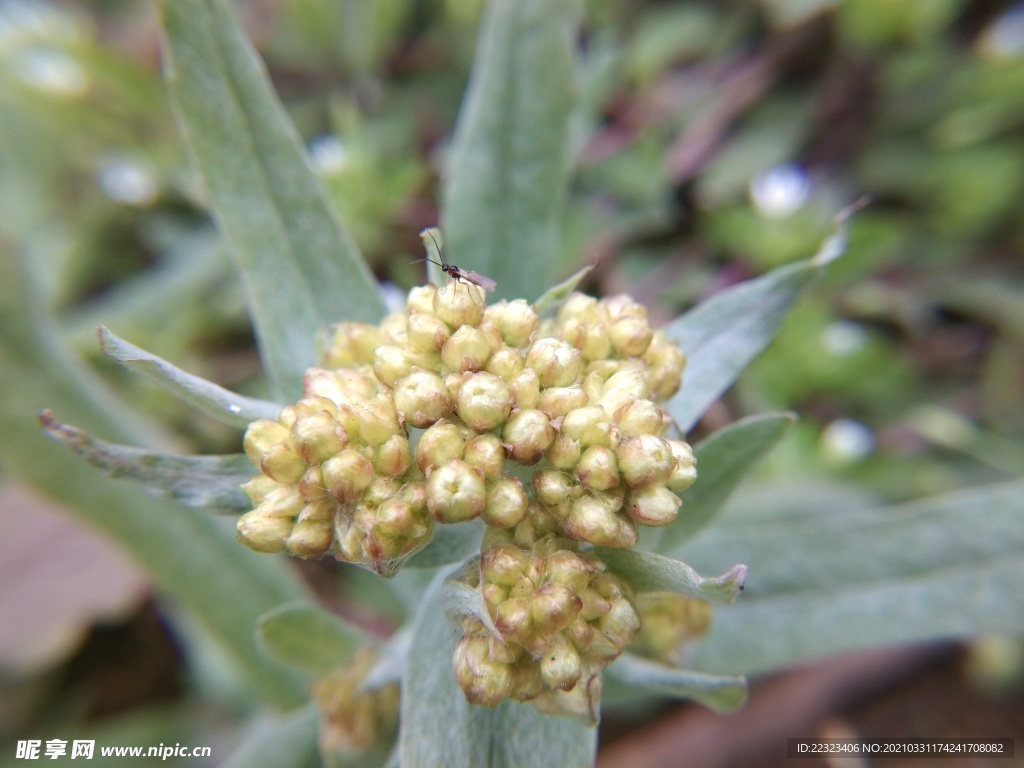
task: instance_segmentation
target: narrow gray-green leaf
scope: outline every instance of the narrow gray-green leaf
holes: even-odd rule
[[[398,630],[382,644],[379,648],[377,661],[360,684],[359,689],[365,691],[374,690],[390,684],[400,685],[402,677],[409,654],[413,646],[413,634],[410,627],[406,626]]]
[[[219,764],[221,768],[308,768],[317,764],[320,717],[318,710],[313,704],[287,714],[262,716],[253,722],[244,735],[241,743],[227,759]]]
[[[723,713],[735,711],[745,703],[747,696],[747,686],[745,678],[738,676],[722,676],[674,668],[625,652],[607,670],[607,674],[628,686],[643,688],[651,692],[696,701],[717,712]]]
[[[567,718],[543,714],[529,704],[508,701],[502,704],[492,714],[493,739],[488,768],[590,768],[594,762],[597,745],[597,729]]]
[[[221,0],[164,0],[162,4],[166,79],[182,132],[208,191],[215,218],[245,278],[254,322],[275,398],[288,403],[301,394],[301,373],[315,362],[315,337],[319,328],[339,319],[377,321],[385,312],[371,274],[311,168],[300,137],[271,88],[264,66]]]
[[[593,266],[586,266],[579,270],[567,279],[545,291],[533,304],[535,310],[540,316],[553,315],[564,300],[572,293],[591,270]]]
[[[736,673],[761,672],[842,652],[894,644],[963,637],[987,632],[1021,634],[1024,627],[1024,483],[1015,482],[950,493],[895,507],[846,509],[823,503],[795,514],[792,505],[771,509],[758,494],[734,504],[719,522],[685,544],[691,561],[708,567],[727,558],[743,558],[752,568],[743,602],[716,612],[711,631],[698,643],[692,664],[700,669]]]
[[[328,672],[350,660],[357,649],[368,641],[368,636],[359,628],[313,604],[306,602],[292,602],[276,607],[262,616],[257,625],[257,636],[265,652],[276,661],[295,668],[320,674]]]
[[[824,241],[816,254],[810,259],[781,267],[759,278],[745,282],[721,292],[670,323],[663,330],[679,342],[688,359],[682,389],[666,406],[679,429],[686,432],[696,423],[705,410],[729,388],[743,370],[771,341],[791,305],[814,276],[828,264],[841,256],[846,246],[846,224],[850,216],[866,203],[863,199],[841,210],[835,218],[836,232]]]
[[[433,537],[424,549],[416,553],[404,564],[402,568],[430,568],[462,562],[474,554],[479,554],[481,541],[485,527],[476,521],[454,525],[435,525]]]
[[[699,443],[694,450],[697,463],[698,477],[694,485],[681,494],[683,504],[680,516],[669,526],[658,530],[660,534],[656,540],[655,551],[670,556],[677,556],[676,547],[709,523],[740,482],[789,429],[795,420],[795,414],[777,413],[748,417],[718,431]]]
[[[560,238],[558,224],[569,164],[568,124],[574,96],[576,0],[492,0],[485,9],[468,90],[464,99],[446,169],[443,225],[448,261],[496,279],[499,298],[528,298],[549,284]]]
[[[241,396],[197,376],[187,373],[159,357],[121,339],[102,325],[97,332],[101,349],[105,355],[121,364],[131,371],[152,380],[176,396],[225,423],[243,428],[253,421],[260,419],[276,420],[283,406],[274,403]]]
[[[666,591],[710,601],[733,602],[743,588],[748,568],[743,565],[735,565],[721,577],[704,578],[687,564],[670,558],[648,552],[600,547],[590,549],[617,574],[629,580],[638,592]]]
[[[194,456],[163,453],[110,443],[91,437],[78,428],[59,422],[47,410],[40,415],[40,421],[46,432],[97,468],[114,478],[129,479],[141,485],[152,494],[175,499],[186,507],[227,511],[242,511],[250,509],[252,505],[239,486],[251,479],[255,472],[252,462],[243,454],[211,456]]]
[[[494,637],[499,639],[500,635],[493,623],[480,589],[469,585],[462,581],[454,578],[446,581],[442,592],[441,601],[447,615],[454,619],[465,616],[477,619],[491,632]],[[478,563],[467,564],[466,568],[479,569]]]

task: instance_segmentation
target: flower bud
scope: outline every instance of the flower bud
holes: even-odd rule
[[[374,349],[385,342],[383,335],[378,327],[363,322],[346,322],[331,326],[329,330],[329,340],[322,356],[324,367],[332,369],[352,367],[356,365],[372,363]]]
[[[266,496],[259,504],[258,510],[266,515],[281,516],[293,518],[297,516],[306,503],[304,499],[294,485],[279,485],[266,494]]]
[[[260,467],[265,474],[280,483],[291,484],[297,483],[305,471],[307,466],[305,462],[298,456],[290,442],[283,442],[272,445],[262,456],[260,462]]]
[[[655,659],[678,662],[680,646],[686,640],[702,636],[709,629],[711,618],[711,605],[706,601],[669,592],[649,592],[639,594],[635,602],[635,607],[642,620],[642,625],[637,637],[630,650]]]
[[[576,383],[582,370],[582,358],[578,350],[564,340],[551,337],[537,339],[530,347],[526,356],[526,365],[536,371],[542,387],[565,387]]]
[[[538,410],[520,410],[513,414],[505,424],[502,433],[502,438],[508,449],[510,458],[522,465],[528,466],[538,462],[554,439],[555,431],[545,414]]]
[[[601,407],[593,406],[573,410],[566,414],[562,422],[561,433],[578,442],[585,449],[595,445],[612,448],[618,441],[618,430],[611,422],[607,413]]]
[[[465,325],[476,326],[480,323],[486,304],[484,294],[481,288],[458,281],[450,280],[445,286],[437,290],[433,302],[434,313],[452,328],[457,329]]]
[[[681,384],[682,376],[686,361],[685,355],[675,342],[671,341],[661,330],[654,334],[652,342],[644,357],[648,367],[648,376],[651,395],[655,400],[662,401],[669,399],[677,392]]]
[[[374,350],[373,370],[377,378],[386,386],[391,387],[400,379],[409,375],[412,366],[403,347],[396,345],[381,345]]]
[[[429,283],[424,285],[415,287],[411,289],[408,295],[406,308],[410,318],[414,313],[434,314],[434,302],[437,290],[436,287]]]
[[[650,345],[653,334],[653,330],[645,317],[623,317],[612,324],[609,330],[609,336],[617,354],[623,357],[637,357],[643,355]]]
[[[523,579],[529,562],[529,557],[523,550],[511,545],[497,545],[483,548],[481,555],[480,570],[482,576],[486,581],[505,586],[513,586]]]
[[[608,448],[601,446],[592,446],[583,453],[576,468],[576,474],[582,484],[590,489],[602,491],[618,486],[620,480],[615,453]]]
[[[491,527],[507,528],[517,525],[525,516],[528,505],[528,500],[519,478],[509,477],[501,477],[488,484],[486,496],[486,505],[482,515],[485,523]]]
[[[353,501],[358,498],[374,479],[375,475],[372,463],[354,449],[346,449],[324,462],[321,466],[324,484],[335,499],[342,503]]]
[[[468,371],[472,372],[481,371],[490,357],[491,349],[487,335],[481,329],[468,325],[463,325],[456,330],[444,344],[441,353],[441,358],[445,365],[457,372]]]
[[[422,473],[428,474],[430,469],[440,466],[449,460],[461,458],[470,432],[464,427],[445,420],[441,420],[427,429],[420,437],[416,450],[416,463]]]
[[[573,539],[597,546],[608,546],[620,548],[630,548],[636,544],[637,536],[635,525],[631,520],[619,514],[602,499],[592,494],[584,494],[572,503],[570,514],[562,523],[566,535]]]
[[[476,432],[487,432],[505,423],[511,413],[512,403],[508,387],[502,379],[491,374],[482,372],[474,374],[465,381],[459,390],[457,398],[457,413],[464,423]]]
[[[492,479],[500,477],[504,468],[505,454],[500,438],[492,434],[485,434],[472,437],[465,444],[463,458],[466,463],[482,472],[485,479]]]
[[[540,320],[533,308],[524,300],[519,299],[511,302],[502,301],[488,307],[484,314],[485,318],[497,327],[506,344],[511,347],[522,347],[528,344],[531,336],[539,326]]]
[[[583,325],[583,330],[581,342],[578,346],[585,361],[604,359],[611,355],[612,343],[607,330],[604,324],[588,323]]]
[[[512,677],[510,665],[492,661],[489,654],[487,637],[483,634],[467,634],[462,637],[456,647],[452,664],[454,674],[468,701],[475,704],[487,706],[495,706],[507,698],[512,684]],[[458,284],[452,282],[449,286]]]
[[[396,477],[403,474],[409,467],[411,463],[411,450],[408,439],[402,435],[395,435],[377,448],[372,462],[374,469],[378,474],[388,477]]]
[[[342,450],[348,444],[348,435],[335,418],[325,411],[303,415],[297,418],[291,429],[292,442],[298,453],[307,464],[318,464]]]
[[[376,530],[390,537],[400,537],[406,539],[418,540],[430,534],[433,528],[433,521],[427,516],[425,507],[418,509],[411,504],[397,497],[392,497],[384,501],[377,509]]]
[[[382,390],[380,384],[369,365],[355,369],[326,370],[315,368],[307,369],[303,376],[303,390],[305,397],[295,405],[296,411],[306,413],[322,410],[334,415],[336,405],[351,405],[360,400],[374,396]]]
[[[322,554],[331,546],[333,535],[333,520],[336,509],[334,500],[327,499],[308,505],[301,511],[289,536],[285,539],[284,544],[289,552],[300,557],[310,557]]]
[[[396,381],[392,395],[395,408],[404,416],[407,423],[418,428],[426,428],[451,413],[454,407],[454,402],[443,380],[436,374],[423,370],[416,369],[405,378]]]
[[[254,464],[259,465],[263,455],[274,445],[288,440],[290,436],[289,429],[276,422],[263,419],[250,423],[246,431],[243,443],[245,452]]]
[[[484,370],[490,373],[500,377],[507,382],[512,382],[525,368],[525,359],[519,351],[510,347],[503,347],[495,351],[488,360]]]
[[[573,470],[581,457],[582,451],[579,442],[560,431],[546,452],[545,457],[549,464],[561,470]]]
[[[371,399],[360,402],[355,405],[354,410],[359,420],[359,434],[363,442],[368,445],[380,445],[395,435],[404,433],[398,422],[398,414],[392,401],[386,395],[379,395]]]
[[[439,318],[432,314],[420,313],[415,313],[409,316],[407,323],[407,333],[408,345],[411,350],[422,353],[439,353],[451,334],[449,327]]]
[[[614,420],[623,436],[645,435],[660,435],[663,428],[663,410],[650,400],[637,399],[628,401],[614,412]]]
[[[609,377],[602,388],[602,394],[597,401],[609,415],[615,414],[620,408],[633,401],[647,398],[649,393],[646,372],[640,368],[629,368],[615,372]]]
[[[560,634],[553,641],[550,647],[544,652],[539,665],[541,678],[548,687],[556,689],[569,690],[573,688],[582,676],[582,666],[580,655],[569,640]]]
[[[239,539],[248,547],[256,552],[267,553],[274,553],[281,552],[284,548],[284,540],[291,532],[294,522],[294,518],[265,514],[257,509],[242,515],[237,522],[236,528]]]
[[[624,438],[616,450],[616,454],[620,473],[628,486],[633,489],[640,489],[655,485],[664,485],[670,478],[676,463],[670,445],[665,439],[651,435],[641,435]]]
[[[640,628],[640,618],[630,600],[622,597],[612,601],[610,610],[598,620],[599,631],[612,642],[617,649],[616,657],[635,638]]]
[[[636,521],[646,525],[659,527],[668,525],[674,521],[682,501],[664,486],[654,486],[631,492],[625,506],[627,514]]]
[[[544,504],[552,507],[579,496],[579,487],[568,474],[553,468],[545,468],[534,474],[533,485],[536,498]]]
[[[454,523],[476,518],[484,511],[486,497],[486,490],[484,481],[480,473],[461,460],[453,459],[432,471],[427,480],[427,503],[429,511],[436,521],[443,523]]]
[[[565,549],[560,549],[546,556],[543,565],[546,577],[549,581],[566,585],[575,593],[579,593],[587,587],[596,570],[596,565],[592,560],[578,553]]]
[[[550,387],[541,392],[537,408],[548,414],[551,419],[566,415],[569,411],[585,407],[590,399],[578,384],[570,387]]]
[[[512,639],[519,640],[526,635],[530,627],[530,600],[526,597],[515,597],[504,600],[495,607],[493,619],[495,626],[503,638],[507,640]]]
[[[255,476],[246,483],[241,486],[241,489],[253,504],[254,506],[262,503],[269,493],[282,486],[268,476],[262,473]]]
[[[681,491],[693,484],[697,477],[696,463],[692,448],[688,443],[680,440],[667,440],[676,463],[674,468],[667,482],[667,487],[674,491]]]
[[[557,318],[562,323],[575,319],[587,322],[595,322],[599,319],[597,299],[579,292],[572,292],[559,307]]]
[[[522,372],[510,382],[509,389],[517,408],[522,410],[535,409],[539,402],[540,394],[540,382],[537,374],[532,368],[524,368]]]
[[[296,485],[297,490],[302,497],[308,501],[317,501],[328,497],[329,493],[323,480],[321,467],[317,465],[313,465],[308,468]]]
[[[582,607],[582,601],[568,585],[547,582],[535,590],[529,601],[530,618],[536,632],[545,636],[551,636],[565,628],[576,618]]]

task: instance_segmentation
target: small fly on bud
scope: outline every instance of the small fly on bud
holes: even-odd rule
[[[477,286],[488,292],[493,291],[496,287],[496,283],[493,279],[473,271],[463,269],[457,266],[446,262],[440,247],[431,229],[426,229],[421,233],[429,236],[434,243],[440,262],[427,257],[417,260],[411,263],[417,263],[425,261],[436,264],[448,276],[449,280]]]

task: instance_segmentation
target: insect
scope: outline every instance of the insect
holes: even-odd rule
[[[463,269],[455,265],[446,262],[439,246],[431,230],[427,229],[423,232],[428,235],[435,244],[440,261],[435,261],[427,256],[412,263],[427,261],[440,267],[450,280],[475,285],[486,291],[493,291],[497,284],[493,279],[473,271]]]

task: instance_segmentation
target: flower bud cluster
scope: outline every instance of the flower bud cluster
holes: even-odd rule
[[[321,754],[337,759],[351,758],[364,752],[376,743],[384,741],[397,725],[400,700],[399,685],[391,683],[372,690],[364,690],[360,687],[376,662],[377,656],[369,647],[360,648],[350,663],[317,680],[313,687],[313,693],[322,717],[320,736]]]
[[[524,523],[514,529],[491,529],[484,537],[478,584],[496,635],[476,616],[462,619],[464,633],[454,653],[453,670],[469,701],[492,706],[508,698],[531,702],[543,711],[581,714],[592,713],[600,692],[600,672],[633,640],[641,626],[630,587],[592,554],[577,552],[574,543],[559,535],[557,523],[541,509],[533,509]]]
[[[631,651],[663,662],[678,663],[682,661],[681,657],[684,644],[703,635],[708,631],[711,621],[711,605],[706,601],[669,592],[646,592],[638,594],[635,604],[642,621],[642,628],[631,647]]]

